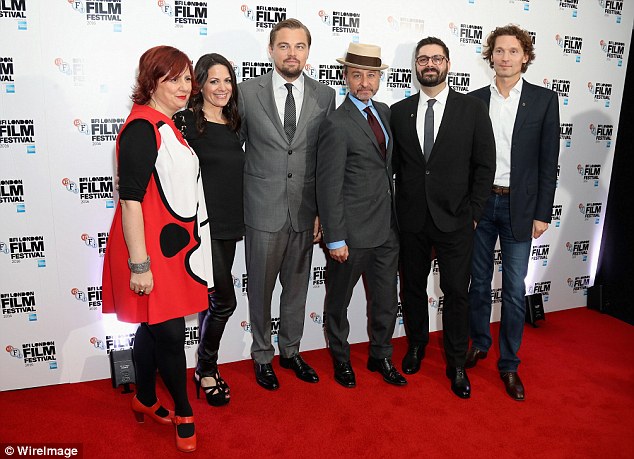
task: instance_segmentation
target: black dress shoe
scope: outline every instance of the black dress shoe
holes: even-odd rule
[[[466,357],[465,368],[472,368],[476,366],[478,360],[486,359],[487,355],[487,351],[483,351],[475,347],[471,346],[467,353]]]
[[[402,363],[402,368],[404,373],[408,375],[414,374],[418,372],[420,368],[421,362],[425,355],[425,347],[418,345],[410,345],[407,352],[404,357]]]
[[[380,372],[386,382],[390,384],[401,386],[406,385],[407,383],[406,379],[400,374],[394,366],[390,358],[384,358],[380,359],[369,357],[367,365],[368,370],[373,372],[377,371]]]
[[[447,377],[451,380],[451,388],[454,393],[459,397],[465,399],[470,398],[470,382],[467,375],[464,367],[447,367],[446,372]]]
[[[298,378],[306,382],[317,383],[319,380],[318,376],[313,368],[308,365],[302,358],[298,353],[296,355],[288,358],[280,357],[280,364],[282,368],[295,370],[294,371]]]
[[[504,382],[505,387],[506,391],[514,400],[519,401],[524,401],[525,396],[524,387],[522,382],[517,372],[506,372],[501,374],[501,378]]]
[[[336,381],[343,386],[347,388],[353,388],[356,386],[356,382],[355,375],[352,368],[350,361],[343,362],[335,361],[334,364],[334,377]]]
[[[254,361],[254,367],[256,379],[257,383],[264,388],[268,390],[275,390],[279,388],[279,383],[277,378],[270,363],[260,364]]]

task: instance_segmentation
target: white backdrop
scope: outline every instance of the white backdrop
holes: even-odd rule
[[[337,89],[339,104],[345,95],[336,58],[343,55],[350,40],[381,45],[386,69],[377,99],[390,104],[416,92],[411,71],[415,42],[428,35],[438,36],[448,44],[452,65],[449,83],[462,93],[489,84],[492,73],[480,56],[482,41],[495,26],[515,22],[533,33],[538,58],[525,75],[528,81],[555,89],[560,95],[561,137],[560,172],[551,229],[534,244],[526,291],[544,294],[546,312],[586,305],[586,287],[592,284],[599,252],[634,13],[633,3],[613,0],[424,0],[276,1],[134,0],[81,1],[63,0],[0,0],[0,306],[0,342],[6,350],[0,356],[0,390],[97,379],[109,377],[108,351],[131,346],[136,326],[117,322],[114,316],[101,314],[101,275],[103,256],[117,195],[113,193],[114,139],[131,106],[129,98],[139,56],[152,45],[167,44],[184,50],[194,62],[204,53],[220,52],[233,62],[240,81],[263,73],[272,67],[267,54],[269,28],[280,19],[296,16],[310,28],[314,40],[305,72]],[[240,242],[233,271],[239,306],[228,324],[220,349],[221,363],[248,358],[251,340],[246,293],[247,282],[243,246]],[[325,347],[322,325],[325,257],[321,248],[315,247],[302,350]],[[359,283],[350,308],[351,342],[367,341],[364,291]],[[440,330],[443,299],[436,272],[429,280],[430,329]],[[187,354],[192,367],[199,334],[194,316],[188,318]],[[500,273],[494,277],[492,320],[499,320]],[[393,336],[405,335],[400,316]],[[274,318],[273,334],[279,324]]]

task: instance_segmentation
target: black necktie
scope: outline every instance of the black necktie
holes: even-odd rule
[[[437,100],[434,99],[428,99],[428,106],[425,113],[424,122],[424,139],[423,150],[426,162],[428,160],[434,144],[434,117],[433,106]]]
[[[386,141],[385,136],[381,127],[378,121],[371,111],[370,107],[365,107],[364,111],[367,115],[367,119],[371,129],[373,131],[378,143],[384,160],[386,156]]]
[[[285,85],[288,91],[285,103],[284,120],[284,129],[288,139],[289,143],[292,142],[296,129],[296,109],[295,102],[292,91],[293,87],[293,83],[286,83]]]

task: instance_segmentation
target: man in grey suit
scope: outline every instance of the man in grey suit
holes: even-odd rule
[[[396,278],[399,248],[393,199],[391,157],[392,153],[392,141],[389,121],[390,113],[387,105],[371,100],[379,88],[381,73],[387,66],[381,63],[379,46],[351,43],[345,58],[336,60],[344,65],[344,76],[350,91],[341,106],[322,123],[319,130],[317,165],[317,202],[329,255],[326,277],[325,320],[329,346],[333,357],[335,381],[347,388],[355,387],[356,379],[350,362],[349,329],[347,310],[355,285],[364,273],[368,288],[370,346],[367,367],[370,371],[379,371],[387,383],[405,386],[406,381],[393,366],[391,338],[394,331],[397,311]]]
[[[335,107],[335,91],[303,74],[311,43],[310,31],[297,19],[287,19],[277,24],[270,32],[269,53],[274,63],[274,71],[240,84],[240,112],[242,119],[242,136],[245,141],[246,162],[244,172],[244,206],[246,230],[245,242],[250,320],[253,337],[251,350],[257,383],[266,389],[275,390],[280,386],[271,364],[274,354],[274,348],[271,342],[271,298],[278,274],[282,288],[278,340],[281,366],[295,371],[298,378],[308,382],[318,382],[318,375],[299,355],[300,341],[303,333],[305,309],[313,246],[320,238],[315,195],[315,171],[318,128],[321,122]]]

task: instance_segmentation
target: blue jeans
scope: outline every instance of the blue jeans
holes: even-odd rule
[[[502,258],[502,298],[501,319],[499,336],[500,356],[498,367],[499,372],[516,372],[521,360],[517,356],[521,343],[525,319],[525,278],[527,274],[531,245],[531,241],[517,241],[512,234],[510,220],[510,195],[501,196],[492,194],[486,203],[483,215],[475,230],[472,264],[472,275],[469,293],[470,315],[470,333],[473,347],[483,351],[488,351],[492,343],[490,328],[491,306],[491,284],[493,275],[494,261],[493,257],[496,241],[499,235]]]

